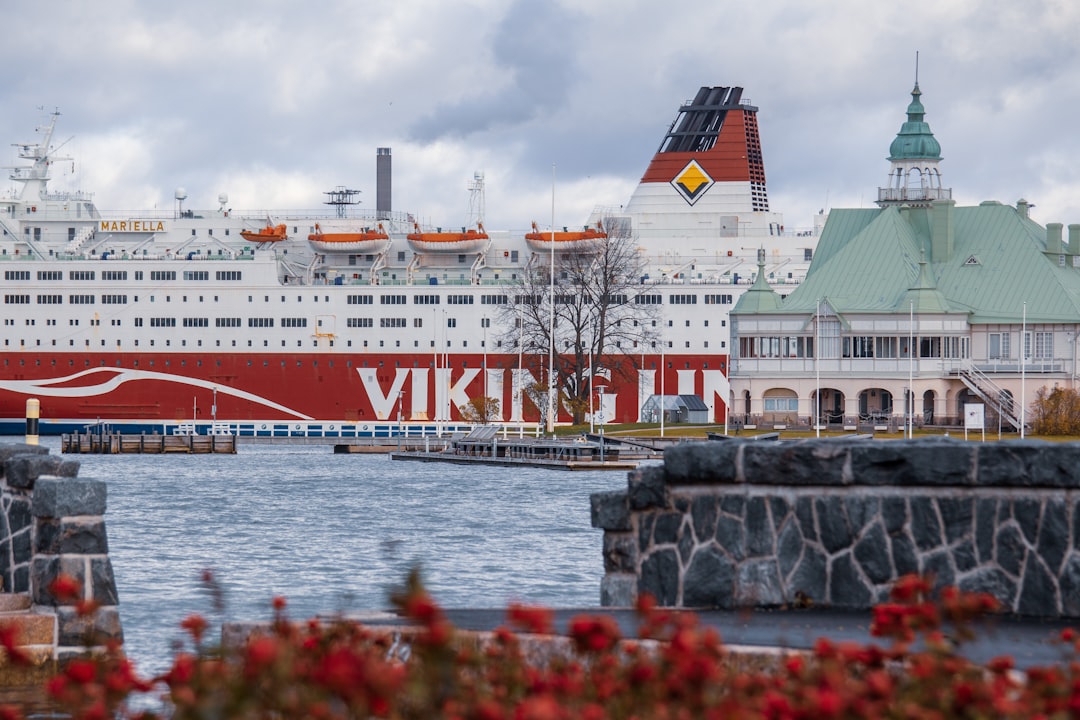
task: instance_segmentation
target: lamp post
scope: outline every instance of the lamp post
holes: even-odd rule
[[[403,423],[402,419],[403,411],[403,397],[404,391],[399,389],[397,394],[398,398],[398,428],[397,432],[398,440],[398,449],[400,452],[402,445],[402,437]]]
[[[483,351],[482,369],[483,375],[483,389],[484,397],[483,402],[485,424],[489,418],[488,393],[487,350],[487,333],[488,319],[486,315],[482,317],[483,335],[483,341],[482,339]]]
[[[665,418],[666,406],[665,383],[665,350],[663,336],[663,325],[661,325],[661,331],[660,335],[661,345],[661,351],[660,358],[661,362],[660,373],[660,393],[661,397],[660,402],[660,437],[664,439],[665,431]]]

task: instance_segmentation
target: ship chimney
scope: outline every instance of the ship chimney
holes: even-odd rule
[[[389,147],[377,148],[376,205],[376,217],[380,220],[389,220],[392,206],[391,198],[392,184],[391,149]]]

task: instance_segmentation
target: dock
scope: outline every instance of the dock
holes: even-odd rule
[[[147,434],[97,433],[78,433],[61,435],[61,452],[73,454],[235,454],[237,450],[237,437],[233,435],[200,435],[196,434],[178,435]]]
[[[493,465],[509,467],[536,467],[576,471],[587,470],[634,470],[639,464],[624,457],[625,448],[616,443],[609,444],[587,440],[558,440],[535,438],[506,439],[498,437],[496,427],[480,427],[463,438],[451,440],[448,446],[441,451],[403,451],[390,453],[391,460]]]

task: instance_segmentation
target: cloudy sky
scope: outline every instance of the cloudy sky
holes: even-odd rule
[[[919,53],[919,81],[929,124],[942,147],[944,180],[961,204],[1027,198],[1040,222],[1080,223],[1080,45],[1080,4],[1069,0],[909,0],[899,4],[860,0],[669,3],[650,0],[323,0],[187,0],[183,2],[55,0],[16,4],[5,11],[4,42],[0,42],[3,164],[15,162],[12,143],[30,140],[45,111],[61,110],[56,139],[78,162],[57,168],[55,186],[93,191],[104,212],[172,207],[175,188],[186,188],[189,208],[212,208],[223,191],[235,210],[319,208],[326,191],[339,184],[360,190],[363,207],[375,206],[375,148],[392,147],[395,207],[438,225],[461,225],[468,215],[468,186],[476,170],[485,172],[487,227],[519,230],[550,217],[554,183],[556,225],[582,224],[594,206],[622,205],[628,198],[682,102],[703,85],[739,85],[758,108],[771,205],[791,228],[807,225],[820,208],[871,206],[888,172],[888,147],[903,121]]]

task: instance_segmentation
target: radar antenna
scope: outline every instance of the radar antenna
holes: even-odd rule
[[[336,215],[337,218],[345,218],[347,215],[347,207],[354,205],[358,205],[360,201],[353,199],[362,192],[358,190],[348,189],[343,186],[337,186],[333,190],[323,192],[329,198],[323,203],[335,207]]]

